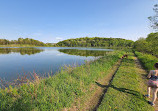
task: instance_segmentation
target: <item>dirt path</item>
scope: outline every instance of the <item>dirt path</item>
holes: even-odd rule
[[[119,68],[121,64],[121,60],[122,62],[121,58],[109,71],[109,74],[102,79],[95,82],[95,84],[97,87],[96,91],[94,92],[90,99],[86,101],[82,107],[82,110],[85,111],[96,111],[96,110],[99,106],[100,105],[103,98],[107,90],[110,85],[112,80],[113,80],[114,76]]]
[[[118,70],[120,65],[121,65],[121,61],[118,62],[120,63],[117,63],[114,67],[112,72],[105,78],[104,77],[104,82],[102,82],[102,84],[104,85],[100,86],[104,88],[97,88],[100,89],[96,91],[94,95],[91,99],[87,105],[87,108],[83,110],[96,111],[99,106],[100,105],[103,98],[107,91],[109,86],[110,86],[113,79]],[[139,71],[140,73],[141,71],[142,80],[140,80],[140,87],[142,87],[141,90],[142,93],[146,93],[147,86],[146,85],[147,81],[146,77],[148,73],[147,72],[142,66],[140,62],[136,56],[134,57],[135,63],[136,64]],[[155,111],[158,111],[158,101],[157,99],[156,104],[154,107]],[[99,80],[99,83],[101,83],[101,82]]]
[[[86,102],[85,100],[84,102],[81,106],[80,102],[75,105],[72,105],[74,106],[68,109],[64,109],[63,111],[95,111],[97,109],[101,102],[103,98],[103,97],[107,90],[115,74],[119,68],[119,67],[121,64],[121,60],[122,62],[121,58],[108,72],[108,74],[102,79],[97,80],[94,85],[93,85],[89,88],[93,89],[93,87],[98,87],[94,90],[96,91],[90,95],[89,94],[90,98],[86,98]],[[103,84],[101,85],[103,86],[99,86],[99,83]],[[79,99],[78,101],[80,101]]]
[[[138,68],[140,69],[142,76],[143,82],[142,80],[141,86],[144,87],[146,92],[147,92],[147,87],[146,83],[147,85],[147,81],[146,77],[148,73],[142,66],[138,58],[137,57],[133,58],[135,59],[135,62]],[[158,111],[158,98],[154,107],[155,111]],[[152,97],[148,99],[149,100],[153,99],[152,98]],[[151,93],[152,95],[152,92]]]
[[[102,100],[104,96],[107,91],[108,87],[110,86],[113,79],[121,64],[121,60],[119,60],[113,67],[110,71],[110,72],[105,78],[100,81],[96,81],[96,84],[99,86],[94,94],[90,100],[86,103],[85,102],[85,106],[88,106],[83,110],[95,111],[96,111],[96,110],[99,106],[100,105]]]
[[[96,83],[97,87],[95,92],[91,95],[89,96],[91,97],[86,99],[88,100],[84,101],[84,104],[80,106],[74,106],[71,108],[67,110],[64,111],[79,111],[77,110],[82,111],[96,111],[99,106],[100,105],[102,100],[108,89],[111,84],[112,81],[119,68],[121,65],[122,60],[120,60],[111,68],[111,72],[108,72],[110,73],[106,75],[103,79],[96,81]],[[146,92],[147,87],[146,85],[147,81],[146,77],[148,73],[147,72],[142,66],[140,62],[137,57],[134,57],[135,63],[137,65],[137,69],[135,70],[139,70],[140,74],[141,72],[142,80],[140,80],[140,87],[143,87],[140,90],[141,93],[145,94]],[[155,111],[158,111],[158,101],[156,101],[156,105],[154,107]]]

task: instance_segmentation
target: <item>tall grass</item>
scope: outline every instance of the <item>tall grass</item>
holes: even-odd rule
[[[146,88],[145,87],[144,80],[142,80],[142,73],[141,69],[137,67],[133,58],[134,57],[133,54],[131,54],[128,59],[124,59],[120,67],[114,77],[114,78],[107,91],[100,106],[99,105],[98,111],[153,111],[154,109],[148,104],[146,99],[143,96],[144,92]]]
[[[48,110],[59,110],[66,107],[70,107],[76,98],[78,98],[84,95],[89,91],[90,91],[90,85],[94,83],[97,79],[102,78],[104,77],[106,73],[105,72],[109,70],[120,58],[123,54],[124,52],[120,51],[122,52],[114,52],[92,62],[89,62],[85,64],[78,67],[69,67],[61,69],[62,70],[52,77],[51,77],[44,79],[37,79],[33,82],[28,81],[28,82],[17,87],[11,87],[3,89],[0,89],[0,110],[5,111],[3,110],[8,111],[12,110],[13,111],[22,111],[20,110],[27,111],[33,110],[35,111],[39,110],[43,111]]]
[[[154,65],[157,61],[158,63],[158,58],[149,54],[147,54],[135,51],[135,53],[139,59],[145,69],[149,71],[149,70],[153,70],[154,69]]]

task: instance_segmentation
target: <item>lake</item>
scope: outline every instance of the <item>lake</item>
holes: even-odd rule
[[[10,47],[6,47],[4,48],[0,48],[0,78],[7,81],[12,81],[18,78],[18,76],[26,75],[29,74],[33,74],[33,72],[35,72],[40,76],[47,76],[48,74],[51,75],[55,74],[56,72],[60,70],[60,68],[64,66],[65,65],[80,65],[85,63],[85,61],[87,61],[95,59],[101,56],[103,56],[112,51],[112,49],[89,48],[82,48],[74,47],[76,48],[60,47],[40,47],[34,48],[36,47],[30,48],[19,48],[15,47],[9,48]]]

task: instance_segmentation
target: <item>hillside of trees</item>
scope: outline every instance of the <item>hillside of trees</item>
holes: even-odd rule
[[[94,37],[92,38],[87,37],[83,38],[69,39],[62,41],[61,41],[56,44],[55,45],[55,46],[66,47],[133,47],[134,43],[132,40],[127,40],[119,38],[106,38]]]
[[[134,44],[134,48],[139,51],[144,53],[148,53],[154,55],[158,57],[158,32],[156,33],[151,33],[146,37],[148,38],[139,38]]]
[[[24,38],[26,39],[22,38],[18,38],[18,40],[12,40],[10,41],[6,39],[0,39],[0,45],[10,45],[14,44],[23,45],[28,45],[41,46],[47,46],[48,44],[46,44],[40,41],[29,38]],[[49,45],[50,45],[51,44],[49,44]]]

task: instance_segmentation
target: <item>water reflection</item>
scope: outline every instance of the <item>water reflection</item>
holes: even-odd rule
[[[0,54],[9,54],[13,52],[14,53],[20,53],[22,55],[27,55],[25,54],[30,55],[31,55],[42,52],[43,51],[45,51],[43,49],[35,48],[0,48]]]
[[[56,47],[40,47],[36,48],[0,48],[0,78],[7,81],[13,81],[17,79],[19,75],[20,76],[24,76],[26,74],[30,74],[34,72],[38,74],[38,76],[42,77],[48,73],[53,75],[54,74],[60,70],[60,68],[66,65],[80,65],[85,63],[85,61],[93,60],[97,58],[95,57],[107,55],[106,54],[111,52],[110,50],[93,48],[76,48]]]
[[[84,56],[86,57],[91,56],[95,57],[102,56],[107,55],[105,54],[111,53],[111,51],[97,50],[86,50],[72,49],[61,49],[57,50],[63,53],[71,55]]]

